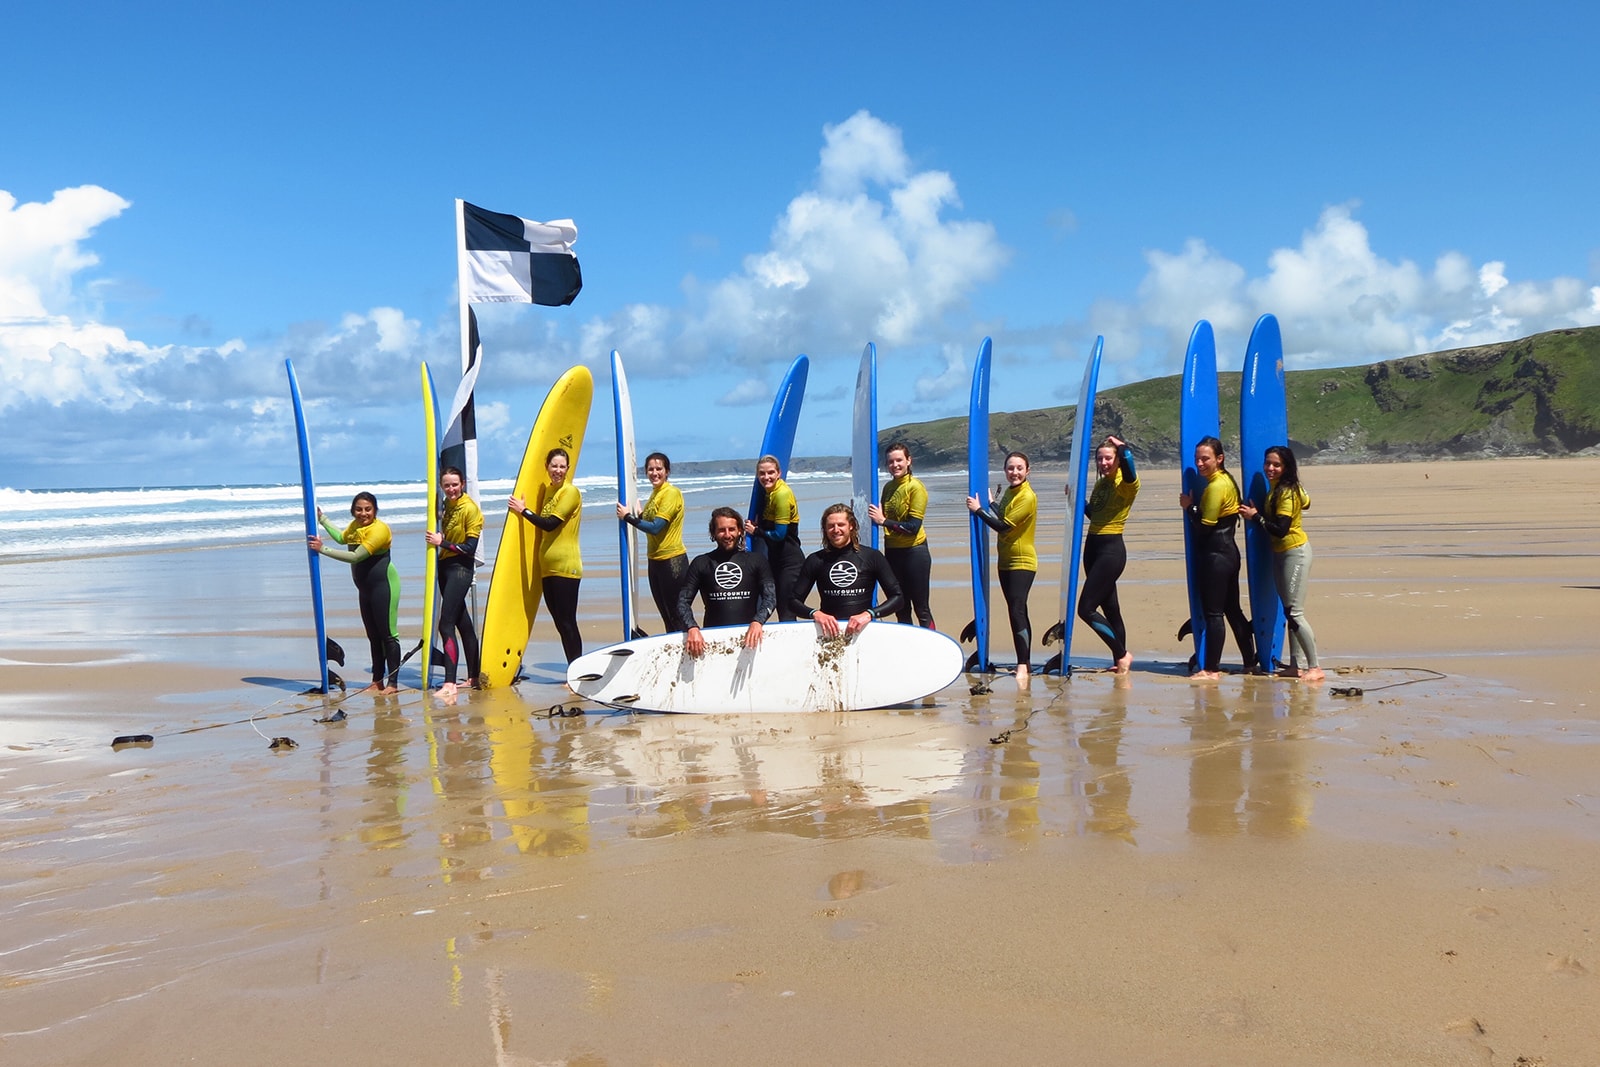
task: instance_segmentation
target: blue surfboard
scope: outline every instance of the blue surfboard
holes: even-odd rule
[[[630,510],[636,509],[640,502],[637,480],[637,453],[630,396],[622,360],[618,352],[614,349],[611,353],[614,422],[617,466],[617,499]],[[637,622],[637,530],[626,521],[618,520],[623,642],[645,635]]]
[[[1210,322],[1201,319],[1193,328],[1186,353],[1183,376],[1180,386],[1180,450],[1183,491],[1198,499],[1205,484],[1194,466],[1194,448],[1203,437],[1220,435],[1220,411],[1217,380],[1215,338]],[[1187,518],[1184,525],[1186,571],[1191,624],[1197,665],[1205,664],[1205,619],[1201,605],[1197,540]]]
[[[780,475],[787,477],[804,395],[809,365],[808,357],[802,353],[795,358],[782,380],[775,396],[758,455],[774,455],[779,461]],[[759,481],[754,481],[749,512],[746,517],[752,521],[758,521],[763,494]],[[753,539],[747,538],[747,545]]]
[[[967,447],[968,469],[968,495],[977,497],[980,502],[987,502],[989,490],[989,393],[992,340],[985,336],[978,351],[973,372],[970,397]],[[968,671],[989,672],[993,669],[989,647],[989,527],[975,514],[970,514],[970,566],[974,617],[972,625],[977,649],[965,664]]]
[[[1288,443],[1286,387],[1280,327],[1274,315],[1261,315],[1252,331],[1244,360],[1240,394],[1241,468],[1245,497],[1258,509],[1264,508],[1270,487],[1263,469],[1265,449]],[[1271,538],[1257,523],[1246,523],[1245,538],[1249,601],[1259,669],[1271,673],[1282,653],[1285,619],[1273,576]]]
[[[309,539],[319,533],[312,461],[306,422],[301,395],[291,359],[286,359],[285,363],[296,424],[302,492],[305,537]],[[312,602],[321,692],[329,693],[328,651],[320,558],[317,552],[307,547]]]
[[[1092,433],[1098,378],[1103,352],[1103,336],[1097,338],[1083,375],[1077,402],[1074,430],[1069,453],[1066,535],[1062,560],[1058,627],[1062,646],[1059,662],[1059,674],[1070,675],[1071,643],[1074,629],[1086,516],[1085,505],[1091,459],[1096,450]],[[1047,642],[1056,628],[1046,633]]]
[[[862,529],[870,531],[870,543],[875,550],[881,546],[879,528],[871,522],[868,508],[878,503],[878,434],[876,352],[875,344],[870,342],[864,347],[856,381],[853,410],[852,461],[852,508]]]

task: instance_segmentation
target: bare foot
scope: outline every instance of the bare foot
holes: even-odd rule
[[[1127,674],[1131,669],[1133,658],[1130,651],[1116,661],[1115,668],[1116,673],[1121,674]]]
[[[453,682],[446,682],[439,686],[436,692],[442,696],[454,695],[457,691],[457,685]]]
[[[1299,677],[1302,682],[1313,685],[1322,683],[1325,678],[1325,674],[1320,668],[1312,667],[1300,673]]]
[[[1200,670],[1195,672],[1189,676],[1189,681],[1220,681],[1222,677],[1221,672]]]
[[[382,692],[382,686],[378,683],[375,682],[358,691],[358,693],[371,693],[378,694]]]
[[[382,695],[397,695],[400,689],[396,686],[390,686],[382,689],[381,691]]]
[[[1019,664],[1016,670],[1016,681],[1019,689],[1027,690],[1030,686],[1031,678],[1030,669],[1028,665]]]

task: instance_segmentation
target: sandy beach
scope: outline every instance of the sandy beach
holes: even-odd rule
[[[1039,677],[1025,694],[1005,675],[979,696],[958,681],[927,707],[802,716],[562,715],[555,631],[539,618],[525,683],[448,702],[407,687],[396,697],[311,697],[304,549],[294,542],[0,564],[0,851],[0,1058],[6,1065],[397,1063],[656,1065],[978,1063],[1600,1065],[1600,725],[1594,625],[1600,603],[1600,458],[1306,467],[1314,564],[1309,603],[1328,686],[1231,675],[1209,686],[1189,683],[1176,471],[1146,471],[1127,537],[1130,564],[1119,586],[1136,662],[1132,676]],[[965,510],[947,479],[930,515],[939,627],[956,633],[968,619]],[[1061,536],[1060,476],[1040,471],[1042,571],[1030,602],[1036,634],[1054,621]],[[581,598],[586,647],[615,640],[620,615],[614,561],[590,553]],[[330,628],[352,654],[345,678],[364,681],[365,649],[347,576],[329,570]],[[1080,626],[1071,661],[1104,666],[1105,648]],[[823,485],[801,498],[810,547]],[[153,745],[112,750],[112,736],[149,732]],[[706,510],[691,500],[690,546],[699,545]]]

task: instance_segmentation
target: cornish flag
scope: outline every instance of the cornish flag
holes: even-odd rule
[[[485,210],[464,201],[459,201],[463,215],[462,283],[464,303],[489,302],[530,303],[547,306],[570,305],[582,288],[580,266],[572,248],[578,234],[574,222],[566,219],[545,223]]]

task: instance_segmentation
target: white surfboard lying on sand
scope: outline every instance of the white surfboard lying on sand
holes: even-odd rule
[[[691,713],[776,713],[865,710],[909,702],[939,691],[960,676],[964,658],[961,647],[946,634],[909,625],[876,620],[852,638],[825,638],[813,622],[775,623],[764,626],[762,645],[754,651],[742,648],[745,626],[704,629],[706,652],[698,659],[685,653],[683,634],[665,634],[626,642],[578,657],[568,668],[567,685],[578,695],[600,703],[644,711]]]

